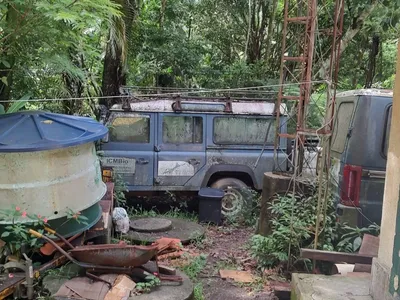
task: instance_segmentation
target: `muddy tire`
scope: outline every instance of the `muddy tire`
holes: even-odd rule
[[[235,178],[224,178],[219,180],[218,180],[211,185],[211,187],[223,190],[225,192],[225,196],[222,200],[222,215],[226,218],[232,217],[232,218],[240,216],[245,211],[252,207],[252,199],[250,191],[249,193],[250,188],[243,182]]]

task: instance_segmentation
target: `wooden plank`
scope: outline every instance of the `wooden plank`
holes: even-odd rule
[[[363,264],[372,264],[372,260],[374,256],[357,254],[353,253],[344,253],[340,252],[326,251],[310,249],[304,249],[302,248],[300,252],[300,257],[324,261],[334,262],[338,263],[342,262],[354,264],[358,263]]]

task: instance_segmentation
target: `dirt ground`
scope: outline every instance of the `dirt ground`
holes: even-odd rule
[[[248,242],[253,232],[253,228],[217,227],[209,227],[206,232],[205,238],[203,241],[193,245],[195,249],[207,255],[207,264],[201,272],[199,278],[203,286],[203,294],[205,299],[220,300],[232,300],[259,299],[270,300],[277,299],[270,290],[266,281],[261,279],[256,271],[257,264],[251,257],[248,248]],[[252,273],[255,277],[254,283],[249,284],[241,284],[233,281],[221,279],[219,273],[219,269],[228,269],[246,271]]]

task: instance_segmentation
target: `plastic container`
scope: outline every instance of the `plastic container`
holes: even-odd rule
[[[209,223],[213,223],[218,225],[221,224],[222,218],[221,219],[222,213],[221,215],[222,205],[222,199],[224,196],[224,191],[220,189],[208,188],[201,188],[198,194],[199,200],[199,222]]]

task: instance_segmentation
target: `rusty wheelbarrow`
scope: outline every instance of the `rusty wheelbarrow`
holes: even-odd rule
[[[38,238],[42,238],[51,244],[72,262],[85,269],[88,276],[94,279],[105,281],[100,278],[88,272],[88,271],[99,272],[111,272],[127,274],[138,273],[144,274],[145,270],[138,268],[157,256],[157,245],[149,246],[123,245],[117,244],[90,245],[74,247],[63,237],[58,234],[52,229],[45,227],[44,229],[49,233],[55,235],[62,240],[69,249],[67,252],[51,239],[44,235],[31,229],[29,231],[30,234]],[[178,276],[162,275],[158,274],[161,280],[180,281],[183,279]]]

